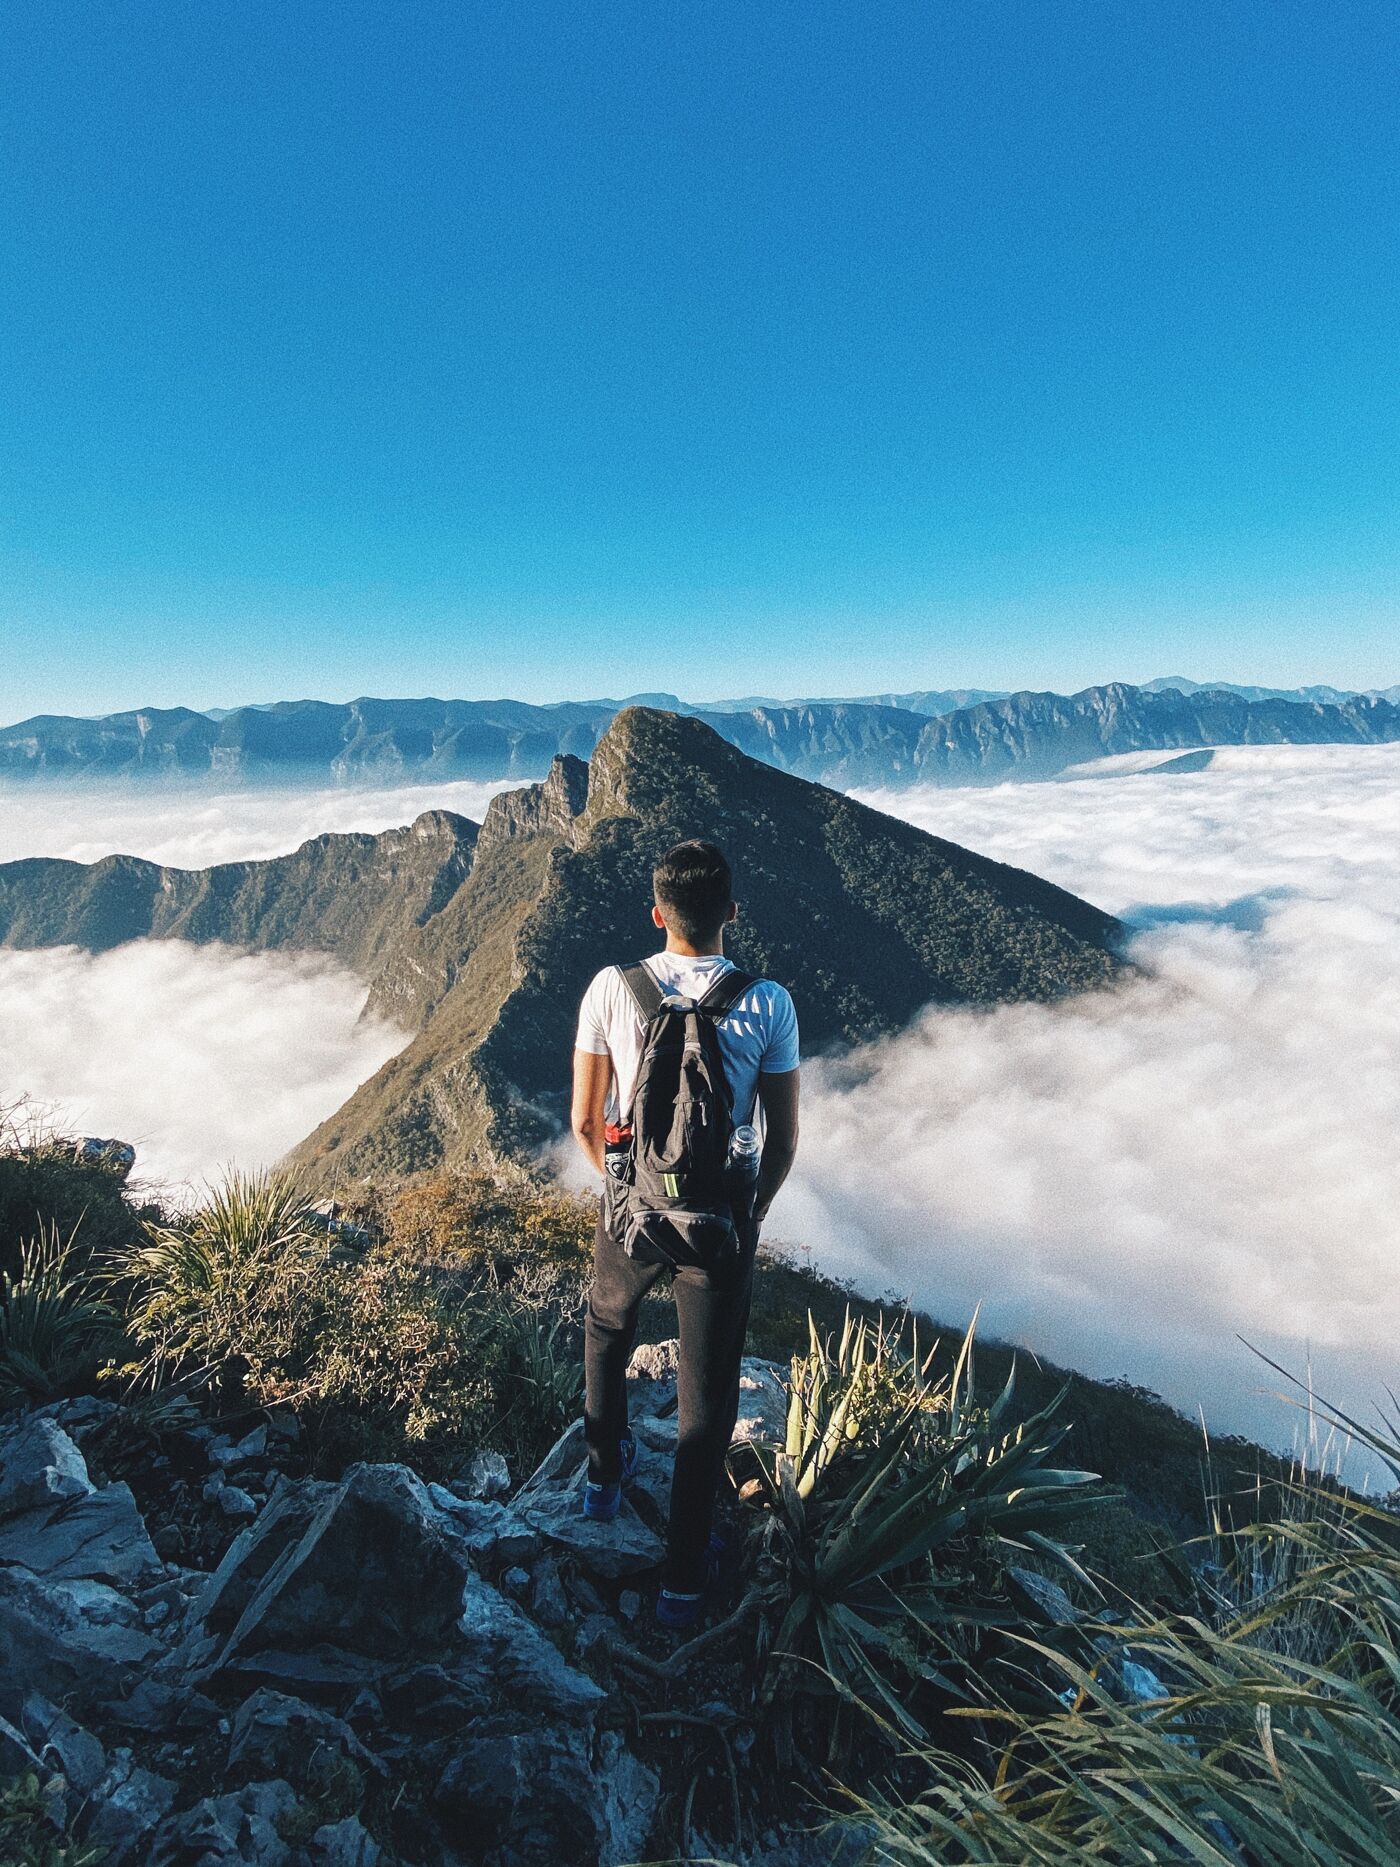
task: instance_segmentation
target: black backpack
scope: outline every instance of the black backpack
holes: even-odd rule
[[[648,968],[640,963],[622,969],[622,976],[646,1024],[644,1046],[630,1108],[623,1118],[633,1131],[616,1190],[619,1241],[628,1254],[644,1261],[712,1268],[739,1250],[741,1241],[736,1221],[747,1221],[754,1183],[735,1189],[725,1173],[733,1124],[732,1094],[724,1068],[716,1024],[757,980],[736,969],[722,974],[699,1001],[664,992]]]

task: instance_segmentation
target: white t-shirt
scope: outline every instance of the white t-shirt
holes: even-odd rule
[[[735,1125],[753,1120],[759,1075],[790,1072],[799,1066],[798,1031],[795,1008],[788,990],[771,980],[760,980],[745,992],[716,1026],[731,1093]],[[643,1050],[645,1026],[642,1017],[617,965],[601,970],[591,982],[581,1003],[576,1048],[594,1055],[611,1055],[614,1074],[605,1118],[612,1123],[629,1107]],[[644,960],[662,990],[699,1000],[722,974],[735,969],[724,955],[693,957],[663,951]]]

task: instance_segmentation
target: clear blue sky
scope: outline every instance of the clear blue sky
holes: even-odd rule
[[[6,261],[0,281],[0,716],[369,692],[565,697],[669,686],[693,697],[957,685],[1066,687],[1157,674],[1368,685],[1400,680],[1400,30],[1392,0],[1104,0],[553,4],[45,0],[7,15],[0,193]]]

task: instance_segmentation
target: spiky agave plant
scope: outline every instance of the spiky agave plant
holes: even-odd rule
[[[1065,1516],[1109,1495],[1094,1473],[1054,1467],[1049,1460],[1069,1428],[1053,1419],[1064,1394],[1024,1423],[1007,1427],[1015,1370],[991,1406],[975,1405],[972,1389],[973,1318],[948,1374],[933,1374],[935,1351],[905,1353],[898,1331],[848,1318],[837,1348],[829,1349],[812,1330],[808,1354],[793,1361],[785,1446],[766,1455],[755,1447],[771,1517],[768,1538],[776,1627],[762,1691],[767,1704],[800,1690],[829,1691],[872,1710],[910,1738],[925,1735],[910,1702],[912,1686],[961,1691],[939,1657],[971,1630],[1008,1623],[1012,1611],[984,1599],[1002,1556],[1032,1550],[1062,1563],[1086,1580],[1067,1546],[1051,1534]]]
[[[928,1787],[905,1804],[877,1806],[851,1795],[875,1823],[880,1858],[907,1867],[974,1861],[1000,1867],[1191,1861],[1202,1867],[1298,1867],[1388,1867],[1400,1858],[1400,1530],[1393,1513],[1357,1496],[1305,1483],[1275,1520],[1237,1533],[1293,1552],[1279,1584],[1219,1620],[1176,1614],[1098,1630],[1102,1657],[1079,1660],[1023,1637],[1020,1644],[1047,1682],[1042,1709],[1015,1708],[988,1695],[974,1716],[1006,1737],[984,1764],[922,1747]],[[1159,1677],[1161,1695],[1136,1705],[1111,1688],[1112,1656],[1127,1645]],[[1400,1420],[1381,1433],[1349,1420],[1344,1422],[1400,1476]],[[1327,1643],[1299,1642],[1295,1630],[1304,1618]]]
[[[38,1403],[81,1389],[118,1355],[123,1343],[122,1319],[94,1282],[85,1254],[76,1248],[77,1231],[63,1239],[56,1226],[47,1226],[20,1248],[20,1266],[15,1278],[0,1272],[0,1408],[18,1401]]]
[[[282,1172],[230,1173],[198,1209],[173,1225],[149,1224],[141,1241],[108,1263],[109,1285],[121,1292],[132,1333],[147,1352],[142,1372],[153,1382],[175,1369],[199,1379],[241,1360],[251,1367],[289,1363],[313,1319],[305,1299],[331,1259],[332,1245],[298,1176]]]

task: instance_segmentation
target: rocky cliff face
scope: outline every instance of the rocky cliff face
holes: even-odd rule
[[[654,949],[649,873],[664,848],[686,836],[713,836],[732,854],[742,916],[728,943],[736,962],[789,984],[797,999],[808,1051],[898,1029],[926,1003],[990,1003],[1051,997],[1107,983],[1118,971],[1116,922],[1064,891],[743,756],[699,720],[630,708],[605,733],[588,766],[561,760],[544,784],[492,804],[470,877],[445,908],[414,931],[376,981],[370,1001],[419,1027],[417,1037],[296,1151],[320,1175],[420,1168],[446,1160],[517,1161],[556,1131],[567,1084],[577,1003],[594,970]]]

